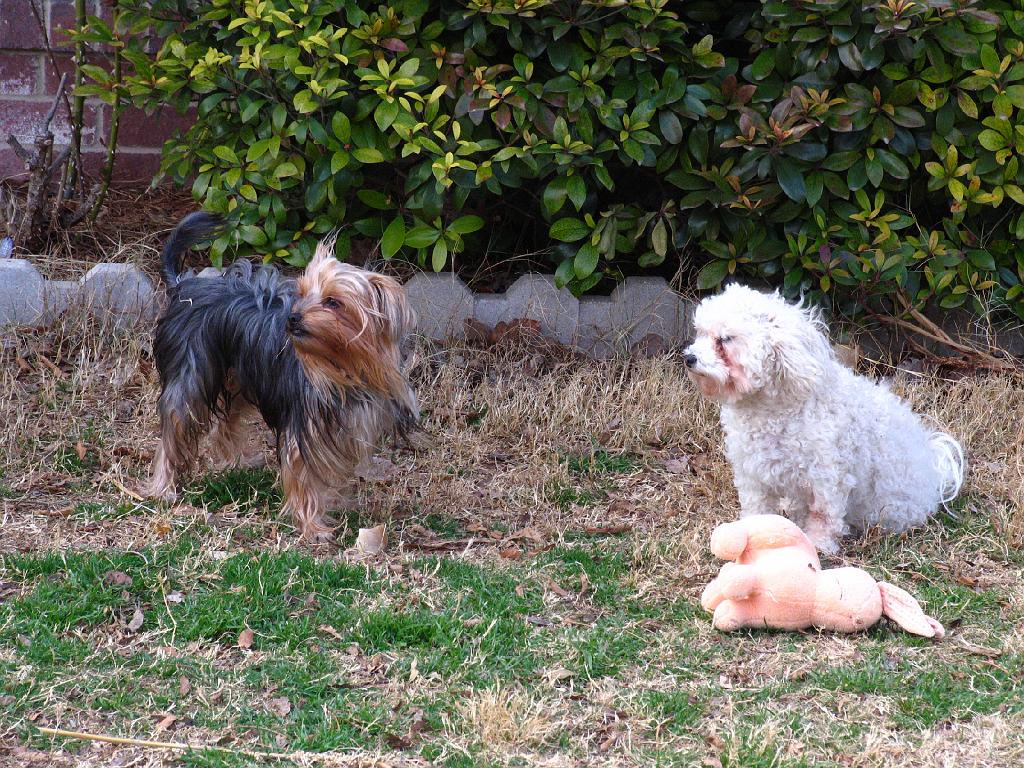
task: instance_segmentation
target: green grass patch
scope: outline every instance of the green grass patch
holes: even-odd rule
[[[547,497],[562,509],[567,510],[574,505],[586,507],[596,505],[607,498],[607,493],[602,489],[595,487],[577,487],[556,481],[549,484],[547,491]]]
[[[1024,707],[1024,700],[1018,688],[1024,669],[1024,657],[1016,654],[1000,658],[996,664],[977,657],[965,658],[954,664],[921,665],[916,659],[914,663],[899,658],[890,652],[891,643],[877,643],[867,659],[854,665],[819,670],[811,676],[811,684],[825,689],[864,694],[880,695],[894,700],[896,705],[893,716],[900,728],[929,728],[946,721],[969,719],[977,715],[988,714],[1008,706],[1020,712]]]
[[[829,636],[749,631],[707,638],[707,617],[688,594],[636,594],[656,551],[636,549],[632,537],[592,537],[499,567],[445,555],[406,560],[399,578],[385,567],[315,557],[301,550],[213,555],[192,535],[171,543],[134,552],[81,552],[0,556],[0,580],[24,586],[0,605],[0,714],[28,743],[47,744],[26,721],[27,715],[57,697],[71,710],[102,713],[113,731],[136,728],[156,711],[186,712],[194,724],[214,732],[232,731],[259,748],[304,750],[391,749],[420,710],[429,724],[409,752],[444,764],[487,765],[483,745],[469,743],[469,757],[450,750],[443,724],[457,720],[460,701],[488,686],[508,686],[542,698],[585,691],[591,679],[620,692],[618,706],[629,712],[641,743],[692,743],[693,733],[729,707],[732,731],[718,758],[727,766],[795,766],[821,764],[786,752],[782,740],[801,726],[786,719],[802,698],[826,698],[836,692],[889,700],[887,726],[914,732],[991,713],[1024,710],[1018,682],[1024,674],[1024,659],[1012,653],[993,658],[940,652],[947,648],[894,631],[885,623],[854,639],[862,653],[851,660],[815,666],[802,676],[759,674],[751,655],[775,652],[810,659]],[[926,582],[909,585],[934,613],[993,633],[1021,619],[1007,612],[1006,596],[997,590],[970,590],[948,573],[928,570]],[[812,754],[854,748],[874,716],[866,710],[851,721],[800,737]],[[270,498],[263,473],[244,472],[209,491],[208,499]],[[651,753],[642,748],[653,765],[687,765],[694,754],[683,748]],[[211,752],[179,757],[179,765],[232,766],[233,757]],[[546,748],[572,753],[585,734],[566,731]],[[463,536],[462,528],[437,516],[425,521],[443,536]],[[734,687],[719,678],[738,667],[754,677]],[[126,628],[137,607],[144,613],[139,643]],[[203,696],[183,700],[178,685],[182,676]],[[119,513],[83,504],[74,512],[85,517]],[[251,649],[238,648],[238,636],[246,627],[255,633]],[[553,686],[545,675],[560,666],[569,675]],[[282,696],[290,703],[284,716],[268,703]],[[650,691],[646,680],[674,681]],[[231,691],[220,700],[210,698],[220,688]],[[570,696],[558,706],[578,707]]]
[[[237,505],[245,511],[268,507],[277,508],[282,502],[282,497],[277,481],[277,473],[269,469],[232,468],[221,472],[205,476],[195,485],[184,490],[184,498],[190,504],[218,509],[231,505]]]
[[[70,516],[73,519],[88,522],[111,521],[129,518],[135,514],[138,506],[131,504],[118,504],[94,502],[82,502],[76,504]]]
[[[631,454],[625,453],[610,453],[603,449],[595,449],[588,453],[564,455],[563,460],[570,474],[577,476],[588,476],[629,473],[640,465],[639,460]]]

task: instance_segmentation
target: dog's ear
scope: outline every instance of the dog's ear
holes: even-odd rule
[[[416,316],[408,302],[405,291],[401,284],[393,278],[377,273],[370,273],[369,280],[373,293],[374,310],[381,323],[383,332],[393,343],[397,343],[415,326]]]
[[[815,310],[787,307],[766,319],[770,329],[769,336],[774,364],[773,371],[777,386],[781,391],[809,392],[822,377],[834,353],[823,330],[823,324]]]

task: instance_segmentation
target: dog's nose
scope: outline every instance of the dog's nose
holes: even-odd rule
[[[696,365],[698,360],[696,355],[691,353],[686,353],[683,358],[685,363],[686,367],[692,369]]]
[[[299,313],[290,313],[287,319],[287,329],[292,332],[302,329],[302,315]]]

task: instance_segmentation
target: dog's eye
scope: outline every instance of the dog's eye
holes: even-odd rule
[[[723,344],[729,343],[733,340],[733,336],[725,335],[727,336],[722,336],[719,338],[719,342]]]
[[[339,308],[342,304],[331,296],[323,300],[322,305],[326,308],[331,310]]]

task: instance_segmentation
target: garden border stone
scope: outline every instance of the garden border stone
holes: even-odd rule
[[[597,358],[627,353],[651,333],[662,337],[669,348],[685,341],[691,305],[674,292],[663,279],[649,277],[629,278],[608,297],[588,296],[579,300],[567,290],[558,288],[552,275],[527,274],[518,279],[502,294],[473,294],[461,279],[452,274],[418,273],[406,283],[408,301],[417,314],[416,332],[433,340],[465,339],[467,321],[474,320],[489,327],[519,319],[537,320],[543,334]],[[94,316],[105,316],[120,325],[154,318],[157,306],[157,292],[148,276],[132,263],[101,263],[94,266],[78,281],[45,280],[30,260],[0,260],[0,326],[47,326],[68,310],[79,308]],[[220,271],[210,266],[199,273],[199,277],[218,277]]]
[[[552,275],[527,274],[517,279],[503,294],[472,293],[462,280],[452,274],[419,273],[405,284],[410,305],[417,314],[416,332],[432,340],[465,339],[468,320],[492,328],[503,322],[525,319],[537,321],[543,334],[594,358],[602,358],[682,347],[690,337],[694,302],[675,293],[664,279],[656,277],[629,277],[615,288],[610,296],[585,296],[579,300],[564,288],[558,289]],[[131,263],[99,263],[78,280],[46,280],[29,259],[0,259],[0,337],[16,326],[47,327],[67,311],[82,311],[120,327],[154,319],[160,301],[157,289],[143,271]],[[965,329],[962,316],[951,314],[940,323],[955,338],[973,339],[991,335],[969,326]],[[1024,332],[1009,327],[998,334],[998,344],[1015,358],[1024,355]],[[199,277],[217,277],[221,271],[209,266],[200,272]]]

